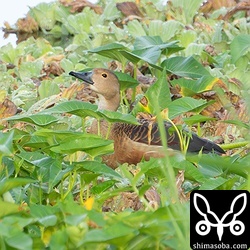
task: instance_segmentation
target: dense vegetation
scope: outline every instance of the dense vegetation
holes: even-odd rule
[[[249,118],[247,107],[250,103],[249,94],[250,64],[250,34],[249,10],[247,2],[221,1],[208,1],[203,5],[203,0],[173,0],[166,5],[156,0],[143,0],[136,3],[118,3],[113,0],[100,2],[98,6],[79,0],[72,2],[63,0],[47,4],[43,3],[31,9],[25,19],[19,19],[14,27],[6,23],[5,32],[17,32],[19,42],[16,46],[9,44],[0,48],[0,235],[0,249],[189,249],[189,193],[196,189],[250,189]],[[136,166],[121,165],[114,171],[101,162],[101,156],[113,151],[113,142],[85,132],[93,118],[106,119],[111,123],[118,121],[133,123],[142,112],[147,116],[155,116],[160,124],[164,119],[174,121],[177,130],[182,126],[218,143],[226,150],[226,155],[186,155],[188,139],[180,133],[182,152],[173,157],[143,161]],[[85,86],[68,75],[71,70],[78,71],[102,66],[116,71],[121,83],[121,108],[116,112],[97,111],[96,96]]]

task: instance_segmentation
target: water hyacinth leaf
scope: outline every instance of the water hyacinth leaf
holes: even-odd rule
[[[51,115],[47,114],[35,114],[33,115],[26,115],[14,116],[7,119],[9,121],[22,121],[33,124],[39,126],[44,127],[42,126],[47,126],[54,123],[58,121],[59,120],[55,117]]]
[[[128,33],[135,37],[141,36],[145,36],[147,35],[142,23],[137,20],[133,20],[129,22],[128,23],[126,27],[126,28],[128,31]]]
[[[30,9],[30,13],[31,15],[37,22],[40,27],[45,30],[51,30],[54,26],[56,22],[55,14],[56,4],[54,3],[41,3]]]
[[[152,20],[149,24],[148,34],[152,36],[157,35],[161,36],[162,40],[164,41],[168,41],[173,37],[179,32],[183,30],[184,26],[182,23],[176,20],[172,20],[164,21],[164,22],[160,20]]]
[[[43,67],[43,63],[42,60],[36,60],[38,61],[28,62],[23,62],[20,66],[19,70],[18,71],[19,75],[23,82],[26,78],[37,77],[41,75],[41,71]]]
[[[58,94],[60,93],[60,89],[58,85],[48,80],[45,80],[41,82],[41,84],[38,89],[39,95],[41,100],[42,99],[47,98],[47,97]]]
[[[67,22],[65,22],[65,26],[67,29],[69,33],[74,34],[85,33],[89,33],[91,28],[91,20],[90,16],[88,16],[86,12],[85,13],[81,13],[74,15],[69,15],[67,19]]]
[[[195,79],[190,79],[182,78],[176,79],[172,81],[171,82],[172,85],[175,86],[177,85],[181,87],[181,94],[184,96],[192,96],[199,93],[204,93],[202,92],[208,91],[212,89],[214,85],[219,79],[211,76],[209,75],[205,76],[202,76],[201,78],[194,80]]]
[[[166,68],[166,70],[172,74],[174,74],[183,77],[197,78],[201,78],[203,76],[210,76],[210,73],[206,70],[202,64],[201,64],[195,59],[192,56],[188,57],[177,56],[175,57],[169,58],[163,61],[161,65],[161,66]]]

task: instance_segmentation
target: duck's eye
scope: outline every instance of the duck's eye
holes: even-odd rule
[[[105,73],[104,73],[101,75],[105,78],[107,78],[107,74]]]

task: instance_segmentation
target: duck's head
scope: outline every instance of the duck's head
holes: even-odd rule
[[[99,102],[98,106],[100,108],[98,109],[115,111],[119,107],[120,101],[120,87],[118,79],[116,75],[111,71],[106,69],[100,68],[96,68],[91,71],[85,72],[75,72],[71,71],[69,74],[77,78],[82,80],[89,85],[92,90],[98,94],[99,98]]]

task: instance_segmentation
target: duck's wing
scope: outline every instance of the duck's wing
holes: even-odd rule
[[[114,128],[113,132],[118,134],[121,136],[126,136],[133,141],[145,144],[161,146],[162,145],[160,132],[159,129],[158,124],[152,121],[144,119],[139,119],[140,125],[136,125],[121,123],[117,123]],[[184,130],[183,133],[186,133],[190,138],[188,149],[189,152],[198,152],[202,150],[203,153],[207,153],[212,152],[219,154],[225,153],[223,149],[222,149],[216,144],[193,133],[190,134]],[[180,150],[180,142],[177,134],[174,130],[171,124],[167,122],[164,123],[167,137],[167,141],[168,147],[176,150]]]

